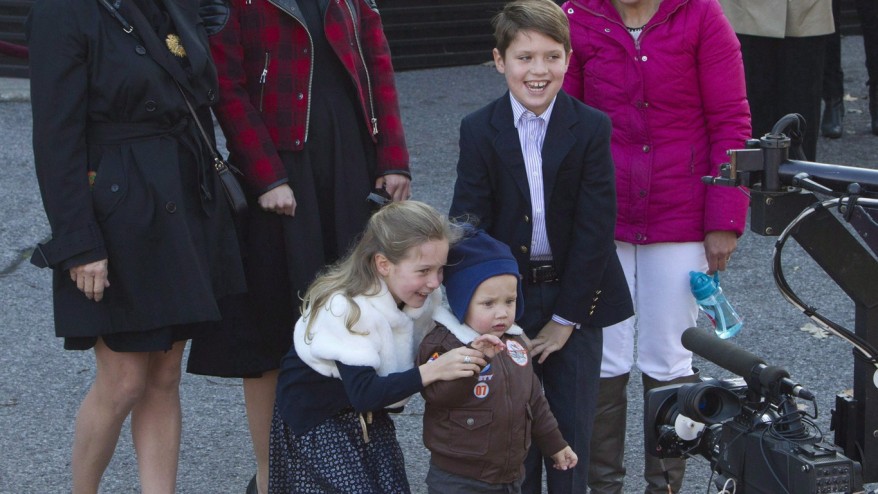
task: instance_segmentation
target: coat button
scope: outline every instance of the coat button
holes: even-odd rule
[[[297,138],[294,142],[295,146],[297,146],[297,147],[301,145],[301,141],[298,139]]]
[[[111,192],[116,193],[114,192],[118,192],[119,188],[120,188],[118,184],[112,184],[110,187]]]
[[[176,212],[177,208],[176,204],[175,203],[171,201],[166,203],[165,208],[167,212],[172,214]]]
[[[208,98],[210,101],[214,101],[216,94],[214,90],[213,89],[209,89],[207,93],[208,97]]]
[[[645,190],[640,190],[639,192],[639,196],[642,198],[647,196],[647,191]]]
[[[635,236],[635,240],[640,241],[643,239],[643,235],[640,233],[636,233]]]
[[[298,92],[296,98],[297,96],[297,100],[303,100],[304,96],[304,94],[300,92]]]
[[[648,145],[644,145],[642,149],[644,153],[648,153],[650,150],[650,146]]]
[[[146,53],[146,48],[141,45],[137,45],[135,48],[135,52],[139,55],[145,55]]]
[[[644,55],[644,56],[641,57],[641,61],[646,62],[648,59],[648,57]]]
[[[523,221],[526,223],[529,223],[530,221],[530,217],[528,215],[524,215],[523,217]]]
[[[471,426],[475,424],[475,420],[473,418],[469,418],[466,420],[466,424],[469,426]]]
[[[520,247],[520,252],[525,254],[528,253],[528,247],[523,245],[521,246]]]
[[[148,112],[152,112],[156,110],[157,108],[157,104],[154,100],[149,100],[145,103],[145,107]]]

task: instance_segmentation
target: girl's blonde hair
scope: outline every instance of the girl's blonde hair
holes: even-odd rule
[[[397,264],[407,258],[413,248],[434,240],[444,240],[452,244],[460,239],[462,229],[432,207],[424,203],[410,200],[390,203],[372,215],[359,241],[341,260],[325,269],[310,286],[305,294],[300,310],[302,316],[309,318],[306,328],[305,342],[311,342],[311,328],[317,311],[326,306],[334,295],[339,294],[345,297],[352,308],[345,322],[349,330],[360,318],[360,308],[352,299],[359,295],[373,296],[380,291],[379,275],[375,263],[375,254],[383,254],[392,264]]]

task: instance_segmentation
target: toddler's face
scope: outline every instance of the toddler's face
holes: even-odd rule
[[[541,33],[535,31],[525,30],[518,33],[503,56],[494,48],[494,59],[498,71],[505,75],[510,92],[522,105],[538,116],[544,112],[560,90],[569,64],[569,53],[565,52],[564,45]]]
[[[499,337],[513,325],[516,311],[518,278],[510,274],[505,274],[492,277],[486,280],[479,285],[471,298],[465,318],[465,323],[480,334],[492,334]]]
[[[415,308],[422,307],[430,294],[439,287],[443,278],[443,268],[446,262],[450,244],[444,240],[433,240],[417,246],[410,248],[405,258],[398,263],[394,264],[381,255],[376,256],[376,262],[377,268],[387,285],[396,302]]]

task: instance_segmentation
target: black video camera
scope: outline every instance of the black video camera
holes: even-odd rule
[[[796,397],[813,400],[813,395],[799,384],[794,383],[783,369],[765,365],[762,360],[730,343],[716,338],[699,328],[689,328],[684,332],[683,343],[686,348],[742,377],[726,380],[707,379],[698,383],[666,386],[647,391],[644,421],[646,453],[664,458],[700,456],[708,460],[717,476],[715,484],[718,489],[743,493],[851,493],[863,490],[861,465],[843,455],[840,448],[827,442],[796,402]]]

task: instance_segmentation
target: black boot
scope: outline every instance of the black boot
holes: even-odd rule
[[[874,135],[878,135],[878,82],[869,85],[869,108],[871,116],[871,130]]]
[[[843,133],[844,106],[843,99],[839,98],[837,99],[824,100],[824,109],[821,126],[821,131],[823,136],[834,139],[842,137]]]

